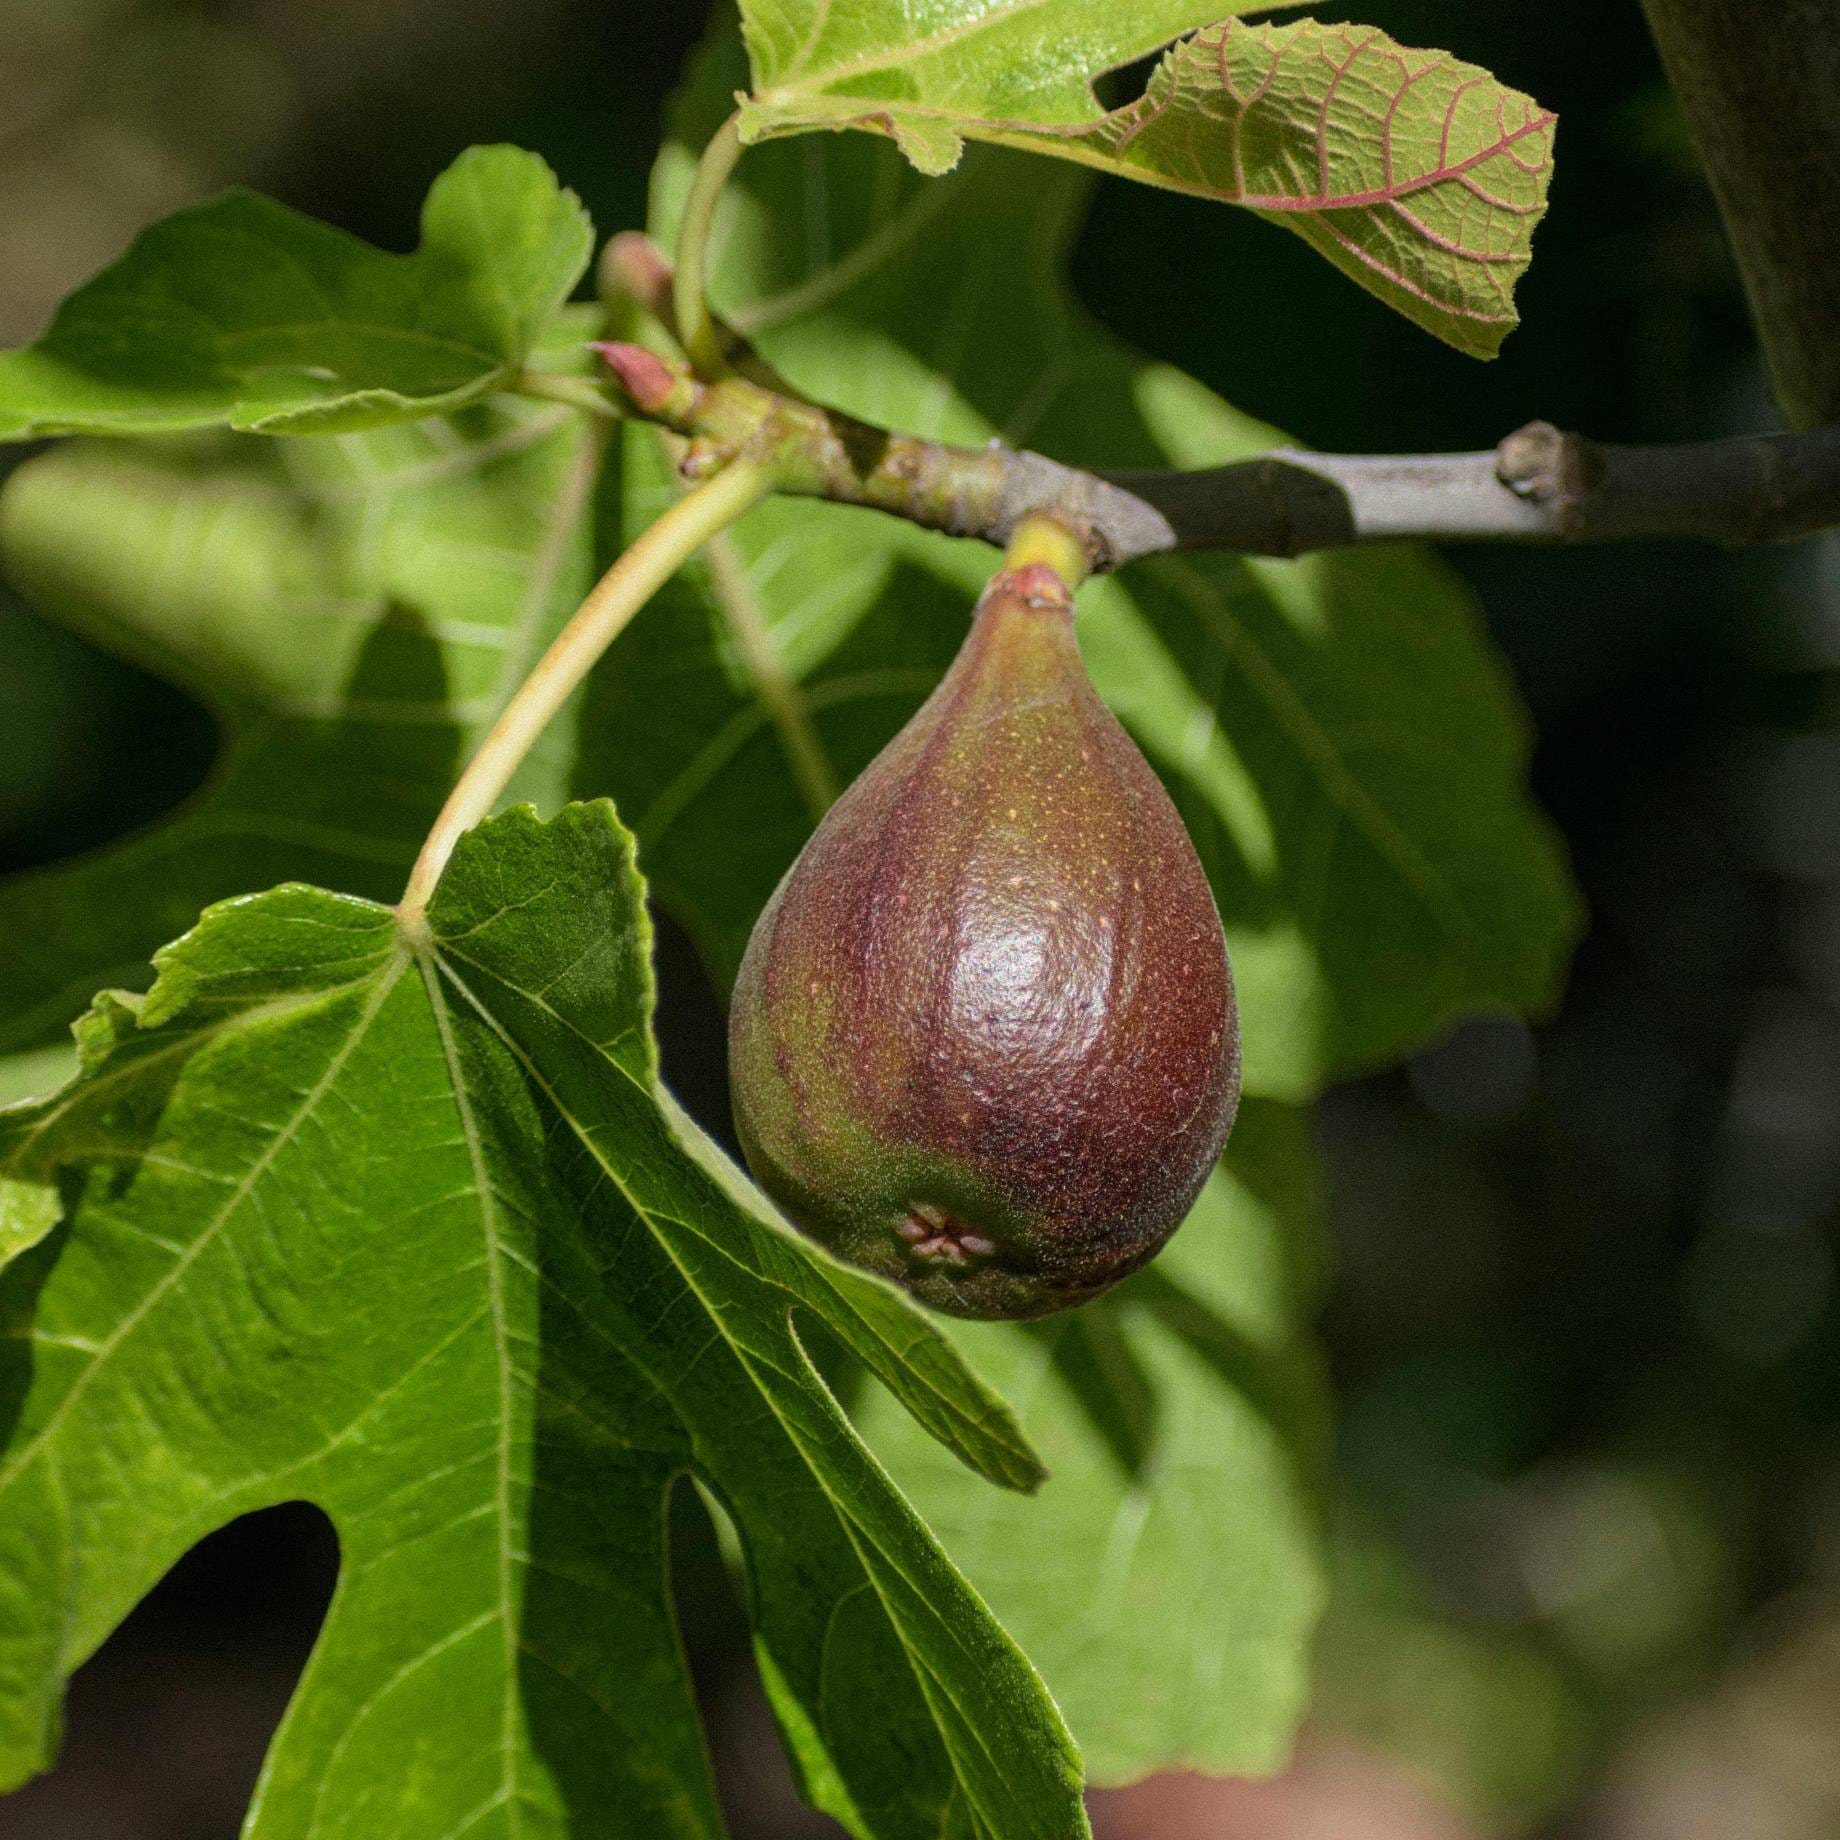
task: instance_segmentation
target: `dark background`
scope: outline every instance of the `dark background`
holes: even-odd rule
[[[1336,1092],[1322,1113],[1337,1265],[1323,1325],[1340,1399],[1336,1602],[1323,1643],[1319,1703],[1296,1770],[1271,1787],[1156,1784],[1098,1810],[1112,1840],[1424,1840],[1527,1834],[1594,1840],[1816,1840],[1840,1831],[1840,1600],[1833,1227],[1840,1182],[1840,614],[1829,542],[1739,557],[1690,546],[1573,552],[1457,551],[1537,720],[1536,791],[1566,836],[1593,918],[1562,1013],[1540,1028],[1478,1021],[1404,1070]],[[1452,354],[1357,292],[1295,240],[1238,213],[1108,182],[1077,253],[1077,289],[1111,326],[1313,445],[1370,450],[1484,447],[1535,415],[1612,439],[1676,439],[1772,426],[1767,391],[1718,223],[1633,0],[1369,0],[1357,14],[1407,42],[1444,44],[1560,110],[1558,178],[1508,354],[1486,368]],[[661,100],[707,9],[671,0],[0,0],[0,343],[30,338],[59,297],[152,217],[230,181],[249,182],[390,247],[408,247],[427,180],[468,142],[508,139],[544,152],[606,230],[639,222]],[[228,1840],[329,1591],[337,1556],[323,1519],[289,1508],[243,1522],[194,1552],[76,1681],[62,1769],[0,1807],[0,1840]],[[183,797],[209,764],[211,726],[174,691],[92,651],[0,594],[0,871],[86,849]],[[701,1530],[686,1516],[682,1600],[739,1835],[827,1833],[791,1801],[748,1671],[739,1616]],[[718,1108],[718,1009],[680,941],[665,941],[667,1064],[698,1108]]]

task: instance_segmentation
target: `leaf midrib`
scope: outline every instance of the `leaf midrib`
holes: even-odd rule
[[[1250,667],[1247,676],[1324,791],[1330,803],[1394,869],[1402,881],[1472,959],[1481,930],[1456,890],[1378,802],[1368,795],[1343,760],[1335,742],[1294,689],[1287,675],[1268,655],[1207,582],[1181,560],[1160,557],[1147,564],[1168,579],[1228,656],[1237,652]]]
[[[489,969],[464,954],[452,950],[450,941],[445,935],[437,941],[437,955],[452,982],[543,1090],[560,1117],[564,1118],[596,1162],[601,1165],[674,1264],[679,1264],[677,1254],[654,1224],[658,1218],[670,1218],[698,1236],[702,1243],[756,1281],[771,1283],[712,1236],[674,1216],[661,1216],[641,1204],[540,1072],[535,1063],[485,1005],[444,961],[451,958],[493,976]],[[507,986],[555,1021],[653,1102],[654,1097],[631,1072],[607,1055],[602,1045],[594,1042],[569,1019],[555,1010],[544,998],[513,986]],[[965,1423],[972,1430],[988,1434],[988,1428],[972,1419],[920,1371],[913,1370],[949,1415]],[[728,1333],[725,1320],[686,1275],[686,1282],[701,1301],[740,1362],[745,1365],[748,1357]],[[871,1337],[889,1346],[877,1328],[831,1286],[828,1295],[851,1312]],[[786,1292],[788,1309],[804,1301],[791,1291]],[[890,1353],[899,1356],[900,1351],[890,1347]]]
[[[863,1543],[869,1532],[845,1507],[772,1391],[755,1377],[753,1360],[730,1330],[724,1313],[715,1307],[667,1235],[659,1231],[654,1211],[644,1204],[544,1076],[537,1064],[446,960],[436,943],[442,971],[545,1095],[550,1105],[619,1191],[702,1308],[742,1372],[748,1374],[789,1445],[803,1457],[805,1469],[829,1505],[838,1526],[857,1558],[858,1565],[930,1706],[935,1704],[929,1681],[958,1715],[957,1729],[971,1733],[996,1780],[1004,1779],[1000,1762],[989,1749],[977,1727],[924,1654],[908,1639],[905,1625],[885,1591],[876,1565],[869,1563]],[[947,1756],[952,1759],[953,1780],[975,1812],[977,1803],[958,1761],[959,1753],[948,1737],[949,1726],[935,1714],[935,1727]],[[515,986],[507,986],[557,1020],[599,1054],[600,1050],[568,1019],[560,1016],[538,997]],[[869,1545],[881,1563],[898,1572],[898,1562],[871,1539]],[[789,1298],[787,1334],[816,1376],[791,1323]],[[943,1615],[937,1625],[956,1642],[958,1633]],[[633,1075],[609,1060],[629,1082]],[[876,1460],[864,1447],[864,1459],[873,1465]],[[968,1660],[976,1659],[960,1645]]]
[[[464,1080],[447,1008],[441,999],[430,959],[418,954],[417,962],[452,1087],[477,1198],[485,1253],[487,1301],[492,1327],[498,1405],[494,1484],[498,1604],[497,1611],[505,1652],[503,1701],[500,1733],[501,1777],[508,1810],[508,1833],[515,1840],[522,1827],[518,1797],[515,1682],[517,1641],[513,1611],[515,1580],[511,1550],[512,1374],[502,1246],[496,1206],[477,1122]]]

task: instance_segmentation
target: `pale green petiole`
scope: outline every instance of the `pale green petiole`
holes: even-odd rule
[[[630,545],[603,575],[507,705],[459,779],[423,845],[397,909],[405,921],[415,922],[425,909],[460,836],[489,815],[524,756],[611,643],[646,602],[708,540],[732,524],[775,488],[776,474],[769,465],[738,459],[671,506]]]
[[[697,373],[708,378],[721,377],[726,367],[706,294],[708,243],[715,206],[742,153],[738,116],[731,116],[711,139],[700,158],[679,227],[675,267],[675,311],[679,341]]]

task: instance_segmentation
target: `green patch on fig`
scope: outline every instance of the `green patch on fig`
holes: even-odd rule
[[[1218,913],[1194,848],[1158,778],[1092,687],[1078,653],[1070,597],[1058,573],[1039,563],[999,574],[981,601],[963,649],[930,699],[834,806],[759,917],[739,973],[731,1016],[730,1049],[737,1131],[753,1173],[798,1224],[843,1257],[901,1283],[923,1302],[957,1315],[997,1318],[1037,1317],[1093,1298],[1148,1261],[1182,1221],[1221,1152],[1239,1096],[1239,1043],[1232,979]]]

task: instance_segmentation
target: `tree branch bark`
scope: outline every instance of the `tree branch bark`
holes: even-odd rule
[[[1184,550],[1222,550],[1286,558],[1330,548],[1394,541],[1599,542],[1634,538],[1748,544],[1795,539],[1840,525],[1840,426],[1792,434],[1660,447],[1608,446],[1535,422],[1484,453],[1407,456],[1331,455],[1288,448],[1208,470],[1095,473],[1023,449],[958,447],[884,430],[738,374],[706,382],[684,365],[630,343],[601,346],[631,413],[679,433],[689,444],[682,467],[693,478],[745,457],[770,467],[781,491],[881,510],[927,527],[1004,546],[1025,517],[1050,513],[1082,533],[1095,570],[1113,569],[1142,556]]]
[[[1234,465],[1195,473],[1108,474],[1108,480],[1160,514],[1171,536],[1161,549],[1221,549],[1285,557],[1337,546],[1390,541],[1471,541],[1570,544],[1628,540],[1696,540],[1742,545],[1801,538],[1840,524],[1840,427],[1789,435],[1657,447],[1609,446],[1536,422],[1510,436],[1495,450],[1465,454],[1409,456],[1325,455],[1287,448]]]
[[[1840,0],[1644,0],[1652,31],[1707,167],[1744,280],[1780,405],[1790,423],[1803,428],[1840,420],[1840,167]]]

